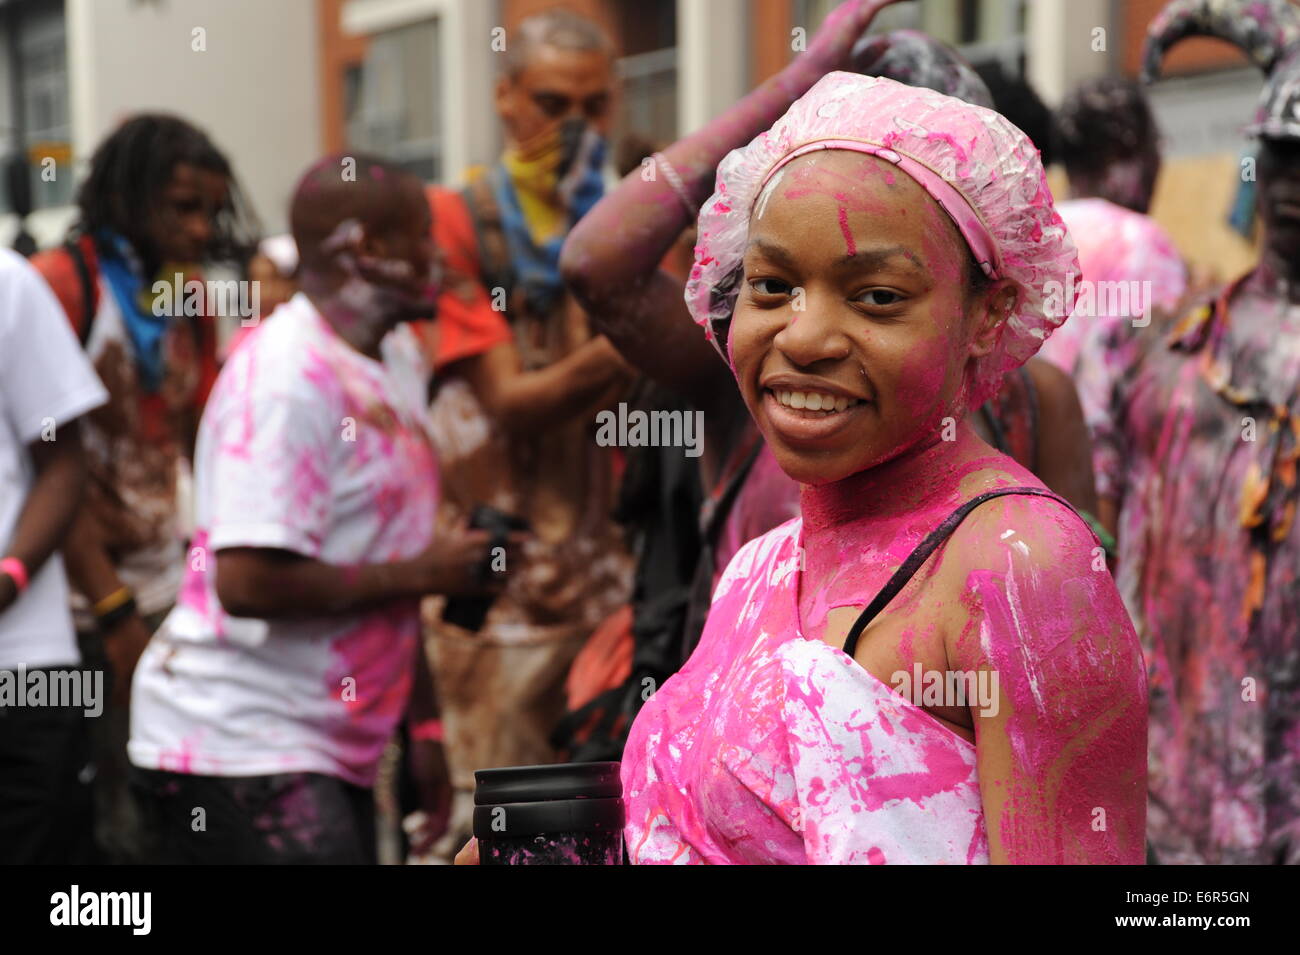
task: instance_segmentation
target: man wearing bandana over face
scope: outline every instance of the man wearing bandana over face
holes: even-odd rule
[[[596,26],[566,11],[549,11],[524,20],[508,39],[495,98],[507,145],[497,163],[469,170],[463,191],[430,188],[435,240],[443,259],[448,290],[439,301],[439,320],[421,330],[435,369],[433,427],[444,484],[443,518],[455,522],[483,503],[526,519],[533,529],[519,566],[509,567],[509,583],[475,633],[446,619],[435,601],[426,607],[448,756],[460,800],[467,806],[476,768],[553,762],[558,756],[546,740],[564,710],[564,683],[570,663],[594,628],[629,596],[631,563],[611,514],[615,491],[614,452],[595,443],[596,412],[616,404],[627,382],[626,367],[605,338],[591,334],[586,316],[566,292],[558,267],[560,249],[570,229],[601,196],[614,77],[612,44]],[[520,395],[523,381],[534,390],[530,399]]]

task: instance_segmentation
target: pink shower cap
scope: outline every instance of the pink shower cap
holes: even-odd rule
[[[1019,292],[1015,306],[1003,327],[997,348],[977,362],[968,394],[974,407],[998,391],[1003,376],[1026,361],[1072,311],[1079,274],[1076,249],[1054,207],[1037,151],[1025,134],[998,113],[927,89],[910,87],[887,79],[833,71],[822,78],[765,133],[727,155],[719,166],[713,195],[700,211],[694,267],[686,287],[686,301],[695,320],[718,350],[739,291],[751,211],[762,190],[789,160],[817,149],[849,149],[874,155],[893,163],[918,182],[949,214],[986,275],[1013,281]]]

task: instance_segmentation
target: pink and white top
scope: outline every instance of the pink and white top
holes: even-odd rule
[[[1074,312],[1045,341],[1037,354],[1069,374],[1076,374],[1083,350],[1103,348],[1107,333],[1116,326],[1126,325],[1130,334],[1147,323],[1153,308],[1169,312],[1176,308],[1188,285],[1187,269],[1169,234],[1152,218],[1099,198],[1064,201],[1055,206],[1078,248],[1080,273],[1073,276],[1075,286],[1091,285],[1077,302]],[[1112,307],[1127,309],[1121,314],[1112,313]]]
[[[797,598],[801,520],[795,519],[750,542],[739,551],[720,580],[701,642],[688,663],[648,700],[632,728],[622,764],[628,820],[625,833],[631,860],[638,863],[788,863],[792,864],[987,863],[988,851],[974,745],[892,690],[839,649],[800,632]]]
[[[277,310],[230,359],[217,381],[201,422],[195,465],[196,530],[178,603],[151,641],[135,671],[129,756],[140,767],[224,777],[319,771],[365,787],[373,784],[380,753],[406,707],[419,633],[418,601],[400,601],[364,612],[269,621],[229,616],[220,605],[214,586],[216,552],[227,547],[283,548],[336,566],[378,563],[410,558],[429,545],[438,497],[438,473],[426,421],[422,381],[413,339],[396,333],[385,338],[383,363],[364,356],[342,340],[301,293]]]

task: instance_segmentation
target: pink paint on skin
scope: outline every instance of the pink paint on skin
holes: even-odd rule
[[[856,246],[853,235],[849,227],[846,210],[842,205],[838,211],[838,223],[846,244],[846,255],[850,257],[856,255]]]
[[[920,200],[920,242],[931,294],[930,324],[905,339],[867,331],[845,316],[856,350],[820,357],[811,343],[774,346],[760,321],[742,324],[731,338],[745,399],[780,454],[800,458],[750,392],[750,376],[781,347],[797,348],[835,381],[834,362],[851,361],[870,382],[870,402],[913,429],[876,428],[891,441],[845,478],[803,486],[801,517],[742,547],[719,582],[702,641],[692,658],[643,708],[631,731],[624,761],[628,843],[637,862],[1141,862],[1145,811],[1145,687],[1138,644],[1106,568],[1094,565],[1095,539],[1069,507],[1044,496],[997,499],[971,516],[865,632],[854,660],[840,650],[849,623],[921,542],[961,504],[994,487],[1043,487],[1029,472],[987,448],[963,423],[952,442],[938,438],[941,417],[967,411],[965,303],[951,292],[961,287],[968,252],[936,203]],[[993,671],[1003,681],[991,715],[974,706],[924,708],[886,681],[917,666],[936,673]],[[809,186],[795,170],[801,196],[782,195],[783,202],[833,199],[846,230],[850,208],[876,223],[868,234],[878,242],[882,210],[895,215],[898,203],[881,196]],[[772,208],[763,227],[796,233],[809,211]],[[1094,826],[1098,805],[1108,807],[1105,829]]]
[[[894,196],[886,159],[849,161],[836,151],[795,157],[779,200],[757,221],[704,208],[700,247],[715,258],[687,293],[693,315],[700,324],[726,321],[715,295],[757,233],[787,251],[791,269],[829,305],[813,314],[828,336],[791,332],[778,301],[744,297],[735,307],[729,354],[748,407],[786,470],[805,481],[799,518],[743,546],[719,582],[703,638],[691,660],[648,701],[633,725],[623,763],[630,851],[639,862],[1141,862],[1144,848],[1146,696],[1141,654],[1128,617],[1085,524],[1057,499],[1026,495],[994,499],[974,511],[866,630],[852,660],[841,649],[849,624],[920,542],[961,505],[989,489],[1042,486],[1030,473],[984,445],[960,419],[1035,348],[1052,323],[1038,309],[1044,280],[1075,260],[1050,204],[1036,152],[1020,132],[982,111],[896,84],[836,73],[826,76],[767,134],[732,155],[719,171],[743,213],[774,167],[810,143],[841,139],[883,143],[931,169],[948,167],[989,225],[962,241],[939,201],[969,225],[950,187],[920,173]],[[833,301],[851,283],[827,275],[839,256],[832,234],[807,226],[830,213],[843,220],[858,249],[910,245],[922,276],[903,280],[905,306],[867,302],[909,321],[871,325]],[[1021,297],[989,355],[979,355],[962,290],[970,254],[966,241],[1002,264]],[[998,698],[980,706],[919,704],[886,681],[915,665],[930,673],[996,673],[1002,678]],[[773,396],[781,383],[814,368],[833,387],[860,399],[846,411],[795,413]],[[953,441],[938,437],[945,413],[959,421]]]
[[[1009,471],[1002,484],[1037,485],[1031,474],[990,454],[964,429],[957,443],[942,442],[901,461],[826,487],[804,487],[803,516],[743,547],[721,580],[700,647],[685,667],[653,696],[635,722],[623,760],[630,848],[635,861],[839,863],[868,862],[988,862],[989,852],[976,745],[818,636],[827,607],[865,605],[916,543],[984,482],[990,463]],[[949,560],[1007,568],[971,572],[964,590],[964,623],[953,668],[993,667],[1000,675],[1015,770],[997,783],[1008,794],[998,825],[1000,846],[1011,861],[1081,858],[1096,862],[1141,862],[1143,848],[1144,690],[1139,651],[1109,575],[1091,568],[1093,540],[1078,518],[1050,499],[1025,497],[1004,508],[1023,533],[967,536],[955,559],[942,549],[922,581],[943,573]],[[886,672],[909,670],[913,660],[944,671],[931,594],[906,590],[867,633],[863,645],[920,624],[911,648],[887,657]],[[1056,543],[1047,565],[1028,572],[1019,548],[1049,547]],[[1099,832],[1091,825],[1095,805],[1107,806],[1108,831]]]

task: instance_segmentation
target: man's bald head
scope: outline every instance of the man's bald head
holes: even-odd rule
[[[307,271],[328,270],[335,251],[329,244],[350,222],[359,225],[367,236],[378,239],[412,233],[428,217],[428,207],[420,180],[412,174],[384,160],[371,156],[341,153],[323,158],[311,167],[300,180],[291,203],[291,230],[301,256],[301,267]]]

